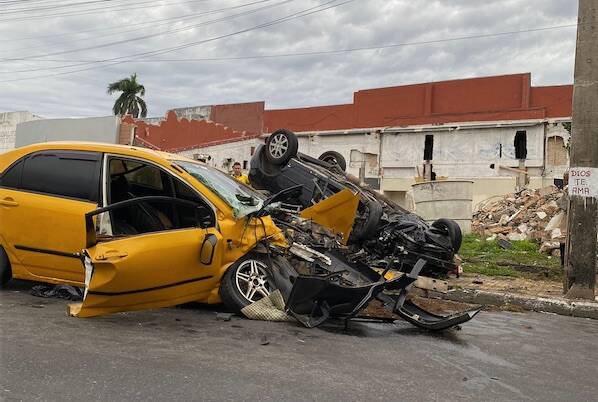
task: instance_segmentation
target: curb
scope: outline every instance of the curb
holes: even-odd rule
[[[508,304],[515,305],[530,311],[551,313],[568,316],[596,319],[598,320],[598,303],[586,301],[571,301],[539,297],[532,297],[509,293],[501,293],[470,289],[454,289],[445,294],[437,294],[443,299],[454,301],[474,304],[504,306]]]

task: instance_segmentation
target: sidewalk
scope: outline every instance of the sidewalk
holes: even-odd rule
[[[532,311],[552,313],[562,315],[587,318],[598,319],[598,301],[573,300],[565,299],[562,294],[562,284],[558,282],[506,277],[491,277],[475,274],[464,274],[459,278],[453,278],[448,281],[450,289],[448,293],[442,293],[430,291],[424,291],[429,298],[440,299],[472,304],[479,304],[489,306],[497,306],[503,308],[517,308]]]

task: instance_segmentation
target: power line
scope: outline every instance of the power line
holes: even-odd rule
[[[255,26],[241,30],[207,39],[196,41],[158,50],[140,53],[129,56],[130,57],[138,58],[144,56],[164,54],[184,49],[219,40],[252,31],[280,24],[292,20],[300,18],[344,5],[352,2],[356,0],[346,0],[340,3],[334,4],[337,0],[332,0],[313,7],[312,7]],[[59,73],[42,75],[38,76],[6,80],[0,81],[0,83],[21,81],[42,78],[73,74],[74,73],[122,64],[127,62],[121,60],[128,56],[123,56],[104,60],[98,63],[109,63],[98,66],[92,66]]]
[[[114,46],[147,39],[168,34],[176,33],[210,25],[218,22],[227,21],[242,16],[250,15],[263,10],[270,9],[296,0],[286,0],[270,5],[259,7],[255,9],[227,16],[213,20],[207,21],[197,24],[169,30],[117,41],[75,49],[61,51],[37,55],[26,56],[19,58],[21,60],[36,59],[53,56],[103,48]],[[0,61],[13,61],[16,59],[10,58],[0,58]]]
[[[65,3],[40,5],[30,8],[19,8],[7,9],[7,11],[0,11],[0,14],[4,15],[9,14],[16,14],[30,12],[40,12],[48,10],[64,8],[82,6],[92,4],[113,2],[118,0],[87,0],[89,1],[77,2]]]
[[[234,6],[226,7],[218,9],[204,11],[196,13],[180,15],[167,18],[146,21],[144,22],[132,24],[127,24],[127,27],[134,27],[151,25],[156,26],[156,23],[171,21],[178,22],[189,19],[193,19],[199,16],[229,10],[240,8],[259,3],[273,1],[271,0],[261,0]],[[94,32],[111,31],[115,29],[115,27],[105,27],[75,32],[68,32],[55,34],[5,39],[0,39],[0,42],[11,42],[27,40],[44,39],[57,37],[77,35]],[[115,31],[114,33],[101,36],[94,36],[94,39],[107,36],[134,31],[133,29],[128,31]],[[81,38],[74,41],[88,40],[88,38]],[[61,43],[53,42],[52,45],[63,44]],[[41,47],[33,47],[37,49]]]
[[[269,2],[273,0],[259,0],[235,6],[205,11],[189,15],[173,17],[141,23],[126,25],[129,27],[133,27],[137,26],[137,28],[129,29],[114,30],[114,28],[109,28],[109,33],[93,36],[93,40],[145,30],[149,24],[153,28],[169,25],[191,19],[197,19],[198,17],[220,13],[226,11],[243,8],[257,4]],[[214,20],[201,23],[200,24],[177,28],[180,31],[164,31],[163,34],[173,33],[208,25],[219,22],[227,21],[233,19],[255,12],[250,10],[250,11],[237,14],[233,14]],[[86,37],[63,42],[53,42],[38,46],[31,47],[24,49],[7,49],[8,52],[19,52],[27,50],[44,49],[61,45],[90,40],[90,38]],[[41,56],[23,56],[29,58],[36,58]],[[9,59],[0,59],[0,61],[10,61]],[[257,12],[263,8],[256,8]],[[109,42],[106,46],[110,46]],[[85,48],[82,50],[89,50]]]
[[[168,5],[192,3],[213,1],[217,0],[187,0],[183,1],[179,0],[174,0],[166,2],[163,0],[150,0],[140,2],[124,4],[115,4],[111,6],[107,6],[95,8],[91,8],[74,12],[68,12],[40,15],[35,16],[35,15],[19,17],[15,18],[15,17],[0,19],[0,22],[13,22],[46,19],[56,17],[66,17],[86,15],[94,14],[94,15],[106,12],[127,11],[142,9],[146,9],[156,3],[162,3],[154,6],[164,6]]]
[[[465,36],[432,40],[400,43],[382,45],[330,50],[262,55],[251,55],[224,57],[202,58],[166,59],[129,59],[119,60],[124,63],[134,62],[145,63],[182,62],[197,62],[228,61],[258,59],[280,58],[340,54],[364,51],[379,50],[402,47],[425,45],[467,40],[488,38],[526,33],[577,27],[577,24],[564,25],[494,33]],[[67,62],[82,63],[72,65],[42,68],[27,70],[0,72],[1,74],[43,71],[73,67],[90,63],[103,63],[107,60],[84,60],[62,59],[46,59],[44,60],[34,60],[44,62]]]

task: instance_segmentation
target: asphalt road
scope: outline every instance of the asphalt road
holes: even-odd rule
[[[231,321],[218,320],[215,309],[198,306],[156,310],[86,319],[66,317],[66,300],[37,298],[29,294],[28,285],[17,283],[0,292],[0,400],[49,401],[82,400],[93,401],[201,400],[276,401],[398,401],[526,401],[598,400],[598,321],[534,313],[482,312],[459,330],[436,335],[419,330],[404,322],[393,324],[355,323],[347,334],[337,324],[309,330],[292,323],[257,322],[234,317]]]

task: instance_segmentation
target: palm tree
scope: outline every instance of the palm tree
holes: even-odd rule
[[[122,92],[119,97],[115,102],[113,109],[114,115],[121,115],[130,114],[134,117],[146,117],[147,113],[147,107],[144,100],[139,96],[145,96],[145,90],[144,86],[138,83],[136,72],[129,77],[108,85],[107,93],[110,95],[118,91]]]

